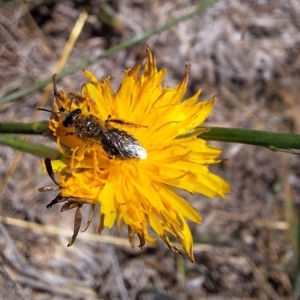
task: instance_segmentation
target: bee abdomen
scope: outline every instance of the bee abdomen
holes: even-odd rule
[[[145,149],[136,138],[125,131],[116,128],[112,128],[107,131],[101,138],[101,144],[104,150],[109,156],[124,160],[134,158],[143,159],[147,159],[148,155]]]

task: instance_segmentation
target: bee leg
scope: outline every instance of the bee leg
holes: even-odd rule
[[[93,146],[93,143],[89,143],[84,145],[83,146],[78,148],[76,151],[76,156],[83,156],[85,152]]]
[[[129,122],[124,121],[119,119],[111,119],[111,116],[109,115],[107,120],[104,121],[108,124],[109,123],[115,123],[123,125],[129,125],[135,127],[142,127],[147,128],[147,126],[142,125]]]

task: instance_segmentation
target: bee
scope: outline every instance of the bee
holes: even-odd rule
[[[111,119],[110,116],[107,120],[103,121],[94,115],[93,114],[83,115],[81,109],[77,108],[69,113],[63,122],[63,126],[67,128],[74,128],[74,135],[82,140],[92,143],[96,143],[101,145],[103,149],[109,157],[124,160],[135,158],[142,160],[148,157],[147,151],[135,137],[123,130],[111,126],[110,123],[116,123],[138,127],[142,126],[117,119]]]
[[[74,135],[80,139],[91,144],[95,143],[101,145],[103,149],[109,158],[114,158],[122,160],[126,160],[135,158],[138,159],[143,160],[147,158],[148,154],[146,150],[134,136],[123,130],[114,127],[109,124],[114,123],[137,127],[147,127],[145,126],[139,125],[132,123],[123,121],[119,119],[112,119],[109,115],[107,120],[104,121],[92,114],[84,115],[79,107],[77,109],[70,111],[63,120],[63,126],[67,128],[73,128],[73,132],[66,133],[69,135]],[[56,86],[56,75],[53,76],[54,95],[56,99],[60,99],[61,95]],[[65,114],[62,112],[53,112],[42,108],[37,109],[59,114]],[[81,96],[70,94],[74,98]],[[72,100],[70,106],[71,108]]]

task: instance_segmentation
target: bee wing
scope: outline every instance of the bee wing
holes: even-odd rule
[[[108,130],[109,130],[111,126],[109,128],[109,126],[106,122],[101,120],[101,119],[97,117],[97,121],[99,125],[99,128],[100,126],[102,132],[104,133],[102,134],[106,134]]]

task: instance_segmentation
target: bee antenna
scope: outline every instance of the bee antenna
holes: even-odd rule
[[[56,112],[43,108],[37,108],[37,110],[49,112],[55,114],[61,114],[61,112]]]

